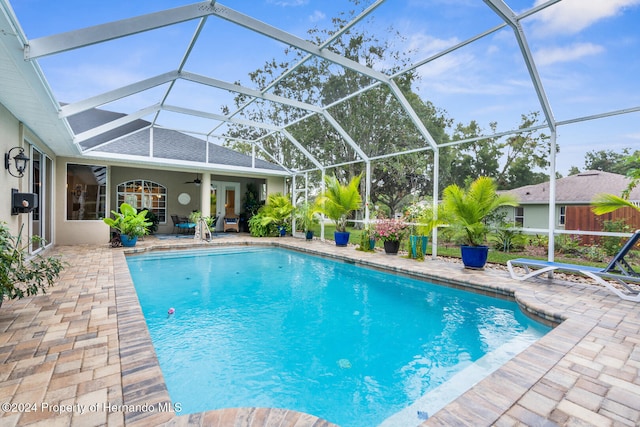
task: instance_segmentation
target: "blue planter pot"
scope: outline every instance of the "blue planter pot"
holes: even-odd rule
[[[483,269],[486,263],[488,255],[489,246],[471,246],[461,245],[461,251],[462,261],[465,267],[465,268],[476,269]]]
[[[426,236],[410,235],[409,238],[411,249],[411,258],[416,259],[417,257],[417,250],[420,246],[422,257],[426,256],[426,253],[428,241],[428,237]]]
[[[284,226],[279,226],[278,228],[280,237],[284,237],[286,234],[286,227]]]
[[[418,240],[420,236],[412,235],[409,236],[411,251],[411,255],[410,253],[411,258],[416,259],[417,257],[417,250]]]
[[[341,232],[335,231],[334,234],[334,239],[337,247],[338,246],[347,246],[347,245],[349,241],[350,232]]]
[[[421,242],[421,247],[423,256],[425,256],[426,258],[428,241],[428,236],[420,236]]]
[[[126,234],[121,234],[120,239],[121,237],[122,246],[127,247],[131,247],[135,246],[137,242],[138,236],[134,236],[133,238],[129,238]]]
[[[305,235],[306,240],[312,240],[313,238],[313,234],[315,233],[311,230],[310,230],[306,232]]]
[[[375,249],[376,244],[376,240],[374,238],[370,238],[369,241],[369,250],[374,251]]]

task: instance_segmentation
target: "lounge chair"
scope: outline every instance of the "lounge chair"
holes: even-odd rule
[[[523,258],[514,259],[507,262],[507,267],[512,278],[518,280],[523,281],[555,270],[581,274],[592,279],[597,283],[604,286],[624,300],[636,302],[640,302],[640,292],[629,285],[631,284],[640,285],[640,273],[636,272],[631,265],[628,264],[624,258],[640,239],[640,230],[636,230],[623,247],[614,257],[610,262],[607,267],[603,268],[594,267],[565,263],[561,263]],[[517,274],[514,270],[514,266],[522,267],[525,271],[525,274]],[[614,281],[623,286],[628,292],[624,292],[609,281]]]

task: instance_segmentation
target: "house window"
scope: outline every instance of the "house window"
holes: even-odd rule
[[[119,184],[117,188],[117,206],[125,202],[139,210],[147,209],[156,215],[160,223],[166,223],[167,216],[166,212],[167,188],[155,182],[144,180],[133,180]]]
[[[524,208],[522,207],[515,207],[514,220],[515,224],[520,227],[524,227]]]
[[[104,218],[106,213],[106,182],[107,170],[106,166],[85,165],[68,163],[67,166],[67,220],[98,220]]]
[[[566,206],[561,206],[559,209],[559,214],[558,221],[559,225],[565,225],[566,217]]]

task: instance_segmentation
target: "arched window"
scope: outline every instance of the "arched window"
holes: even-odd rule
[[[126,202],[139,210],[146,209],[152,212],[157,216],[160,223],[166,223],[167,214],[166,209],[167,191],[165,187],[155,182],[143,180],[133,180],[119,184],[117,188],[117,205]]]

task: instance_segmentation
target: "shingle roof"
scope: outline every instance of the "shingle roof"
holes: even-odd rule
[[[597,193],[606,193],[620,195],[629,183],[630,179],[623,175],[594,170],[590,170],[581,173],[556,180],[556,202],[569,203],[589,203]],[[530,185],[507,191],[505,192],[519,196],[520,203],[526,204],[541,203],[547,203],[549,199],[549,182],[545,182],[537,185]],[[640,200],[640,188],[636,188],[630,195],[630,200]]]
[[[81,147],[85,149],[97,147],[95,151],[129,155],[150,156],[150,122],[139,119],[128,124],[82,142]],[[173,130],[153,127],[153,156],[157,158],[205,162],[206,144],[204,140]],[[124,114],[98,109],[91,109],[68,118],[69,123],[76,134],[125,116]],[[252,167],[252,157],[213,143],[209,143],[209,150],[208,163],[227,166]],[[282,171],[281,166],[259,159],[255,159],[255,168]]]

